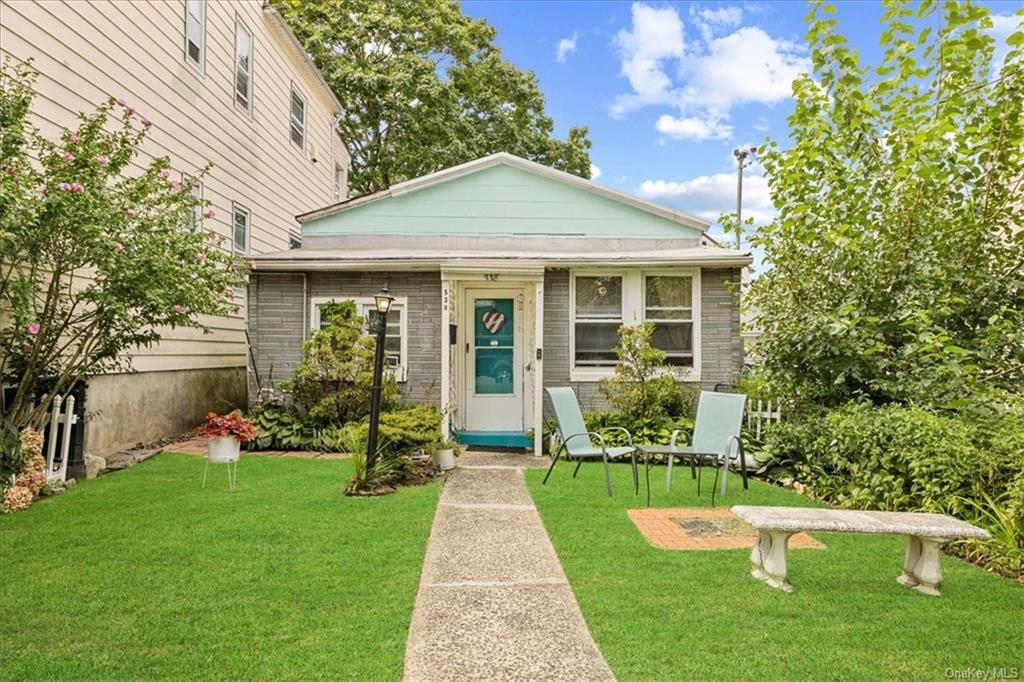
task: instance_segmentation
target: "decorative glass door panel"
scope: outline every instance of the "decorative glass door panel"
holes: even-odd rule
[[[510,298],[478,299],[474,303],[475,394],[480,395],[510,395],[515,393],[515,311],[514,300]]]

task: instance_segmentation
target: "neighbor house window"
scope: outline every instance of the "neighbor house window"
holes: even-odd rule
[[[674,268],[670,270],[644,271],[637,269],[626,269],[607,272],[572,272],[570,279],[570,352],[572,359],[570,378],[575,381],[593,381],[613,374],[617,359],[615,352],[619,339],[618,329],[622,325],[636,325],[648,322],[654,325],[652,344],[666,353],[666,364],[691,380],[699,378],[700,360],[700,271],[696,269]]]
[[[291,89],[290,106],[290,136],[292,141],[299,149],[304,150],[305,146],[306,108],[306,102],[304,97],[298,93],[293,84]]]
[[[253,42],[252,35],[241,20],[236,19],[235,30],[235,74],[234,78],[235,90],[235,104],[247,112],[251,112],[252,94],[252,64]]]
[[[615,349],[618,339],[618,329],[623,323],[623,277],[618,275],[579,275],[574,278],[574,363],[576,367],[614,367],[616,363]]]
[[[289,234],[289,249],[297,249],[301,247],[302,241],[301,234],[295,233],[293,232]]]
[[[202,73],[204,69],[205,18],[206,0],[186,0],[185,5],[185,61]]]
[[[201,224],[202,204],[202,183],[196,179],[182,172],[182,184],[186,186],[191,186],[191,192],[194,203],[186,218],[186,230],[195,232]]]
[[[644,277],[644,321],[655,324],[652,344],[666,353],[666,363],[674,366],[694,367],[693,322],[694,280],[692,276],[678,275],[649,275]]]
[[[385,366],[391,368],[397,381],[405,381],[407,369],[407,340],[408,336],[407,319],[408,301],[406,297],[396,297],[387,319],[387,332],[385,346]],[[351,300],[356,304],[358,313],[364,320],[364,332],[372,335],[376,330],[377,313],[373,297],[346,297],[342,295],[334,297],[314,297],[312,301],[311,330],[318,330],[326,327],[329,323],[322,311],[329,304],[346,300]]]
[[[250,212],[242,206],[237,204],[233,204],[233,232],[232,236],[233,248],[234,253],[238,255],[247,255],[249,250],[250,218]]]
[[[347,191],[347,172],[345,168],[341,166],[336,166],[335,171],[335,178],[334,193],[335,201],[341,201],[346,197]]]

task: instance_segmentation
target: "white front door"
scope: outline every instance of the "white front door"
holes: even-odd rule
[[[466,381],[464,397],[465,427],[466,431],[524,431],[523,397],[523,328],[524,320],[523,307],[524,289],[481,289],[466,289],[464,318],[466,350]]]

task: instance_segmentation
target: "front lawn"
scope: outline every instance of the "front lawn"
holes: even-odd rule
[[[797,592],[789,596],[748,576],[750,550],[674,551],[655,548],[644,539],[624,512],[626,508],[643,506],[643,483],[639,499],[632,495],[629,468],[613,466],[614,498],[606,497],[600,464],[584,463],[578,479],[571,479],[572,466],[561,462],[546,487],[541,485],[543,470],[526,471],[528,485],[597,643],[619,680],[756,679],[764,680],[947,679],[953,670],[1007,668],[1024,669],[1024,587],[951,557],[942,557],[944,580],[941,598],[927,597],[897,584],[906,541],[899,537],[813,533],[828,549],[797,549],[790,552],[789,577]],[[672,494],[664,493],[664,467],[652,470],[652,507],[708,506],[708,488],[699,500],[687,468],[677,469]],[[733,476],[727,496],[718,505],[751,504],[807,506],[813,503],[795,494],[754,480],[747,492]]]
[[[340,490],[352,471],[349,461],[244,457],[239,466],[237,491],[228,493],[224,466],[212,466],[206,490],[200,489],[204,460],[200,457],[164,454],[129,470],[83,483],[59,497],[38,501],[31,509],[0,520],[0,679],[397,679],[401,676],[405,641],[439,485],[404,488],[393,495],[367,499],[341,497]]]

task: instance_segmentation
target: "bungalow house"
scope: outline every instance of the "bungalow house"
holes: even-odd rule
[[[503,152],[401,183],[383,191],[347,200],[298,216],[302,229],[302,247],[256,256],[249,288],[249,330],[253,375],[285,377],[299,360],[303,339],[321,324],[321,306],[331,301],[349,299],[369,311],[375,295],[385,284],[396,299],[388,325],[387,358],[403,388],[405,401],[435,403],[446,412],[445,428],[469,444],[541,447],[528,433],[543,420],[543,386],[573,385],[585,407],[598,405],[597,381],[614,373],[618,326],[651,321],[656,324],[655,340],[682,381],[707,387],[736,381],[743,363],[739,300],[740,270],[751,262],[749,254],[720,247],[705,233],[707,222]]]

